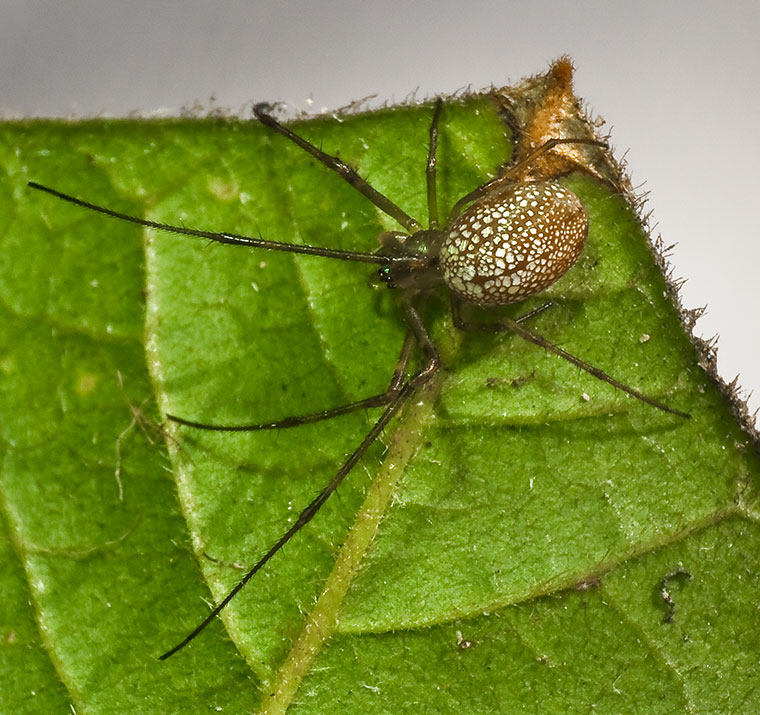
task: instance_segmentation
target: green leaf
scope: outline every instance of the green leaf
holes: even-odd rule
[[[544,295],[506,310],[515,317],[551,298],[556,304],[530,323],[531,328],[626,383],[693,416],[689,421],[656,411],[514,336],[461,335],[452,329],[445,302],[431,304],[428,317],[446,365],[439,381],[403,412],[317,516],[242,592],[198,640],[164,663],[155,658],[185,636],[286,528],[360,441],[377,415],[375,410],[275,433],[219,434],[169,426],[166,449],[157,428],[162,411],[212,423],[256,422],[311,412],[384,391],[404,337],[393,291],[374,289],[366,266],[223,246],[139,229],[28,191],[28,179],[149,220],[347,249],[374,250],[378,232],[399,228],[353,189],[297,148],[253,122],[175,120],[7,123],[1,128],[0,435],[3,516],[2,701],[9,712],[119,712],[291,711],[308,713],[503,712],[751,712],[760,708],[760,650],[755,633],[760,545],[757,453],[685,333],[639,223],[624,199],[584,174],[567,178],[590,215],[589,243],[579,263]],[[430,106],[305,122],[298,131],[350,164],[407,212],[426,221],[424,181]],[[495,174],[510,154],[509,134],[489,98],[447,103],[442,118],[439,195],[443,209]],[[680,566],[694,578],[665,580],[676,606],[669,625],[661,580]]]

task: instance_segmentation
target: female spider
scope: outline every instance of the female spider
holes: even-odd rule
[[[84,208],[150,228],[231,244],[378,265],[380,279],[397,292],[408,332],[386,391],[333,409],[267,423],[236,425],[213,425],[168,414],[167,418],[192,428],[221,431],[250,431],[293,427],[372,407],[385,408],[368,433],[320,493],[305,507],[292,525],[190,634],[159,658],[166,659],[192,641],[255,575],[315,515],[409,398],[432,378],[440,366],[439,353],[428,332],[420,309],[427,294],[442,288],[450,293],[454,323],[459,329],[495,332],[511,331],[653,407],[684,418],[689,416],[637,392],[520,324],[540,311],[543,307],[516,320],[501,318],[498,322],[474,323],[461,318],[461,305],[498,306],[520,301],[550,286],[570,268],[582,251],[588,228],[587,214],[576,196],[553,177],[534,172],[537,161],[561,144],[604,145],[589,138],[556,138],[546,141],[502,174],[457,200],[445,225],[440,226],[436,184],[438,129],[443,104],[440,99],[435,105],[429,131],[426,178],[429,225],[424,227],[337,157],[327,154],[273,118],[265,105],[258,105],[253,112],[265,126],[289,139],[342,178],[405,229],[381,234],[379,251],[368,253],[285,243],[234,234],[196,230],[151,221],[110,210],[30,181],[29,186]],[[416,347],[422,357],[416,369],[410,367]]]

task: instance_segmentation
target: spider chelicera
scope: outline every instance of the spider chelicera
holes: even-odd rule
[[[357,252],[272,241],[261,238],[186,228],[133,217],[74,197],[32,181],[29,186],[86,209],[149,228],[206,239],[220,243],[377,265],[380,280],[397,292],[407,332],[387,389],[382,393],[316,413],[289,417],[275,422],[238,425],[214,425],[167,414],[168,419],[191,428],[219,431],[252,431],[293,427],[323,420],[366,408],[384,408],[376,422],[330,481],[302,511],[296,520],[194,630],[159,658],[165,660],[192,641],[281,548],[311,520],[411,396],[431,380],[440,367],[440,356],[422,318],[421,305],[430,292],[448,289],[455,327],[465,331],[511,332],[569,362],[597,378],[655,408],[683,418],[690,416],[644,395],[521,325],[551,305],[547,303],[515,320],[501,316],[497,322],[480,323],[464,320],[460,307],[465,303],[489,308],[517,302],[542,291],[566,273],[583,250],[588,228],[588,218],[579,198],[553,176],[540,176],[533,170],[537,160],[562,144],[607,145],[591,138],[550,138],[495,178],[457,200],[444,226],[440,224],[436,186],[436,167],[439,124],[443,103],[439,98],[433,107],[426,167],[426,183],[429,226],[425,227],[377,190],[338,157],[327,154],[279,122],[270,113],[269,105],[257,105],[253,113],[262,124],[293,142],[337,174],[405,230],[381,233],[377,252]],[[422,356],[416,368],[410,368],[416,347]]]

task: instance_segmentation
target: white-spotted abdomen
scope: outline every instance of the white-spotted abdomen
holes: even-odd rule
[[[484,306],[503,305],[520,300],[549,286],[564,274],[576,260],[584,245],[588,227],[587,215],[580,201],[572,191],[554,180],[516,184],[493,194],[488,194],[476,201],[456,219],[446,234],[440,252],[440,264],[444,280],[451,290],[462,300]]]

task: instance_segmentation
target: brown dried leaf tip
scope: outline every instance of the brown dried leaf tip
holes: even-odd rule
[[[582,204],[571,190],[556,181],[557,177],[580,169],[611,184],[605,147],[595,138],[572,90],[572,65],[568,58],[560,58],[546,75],[529,79],[517,90],[503,89],[492,94],[500,108],[508,113],[515,127],[520,127],[513,163],[496,178],[466,197],[475,200],[450,226],[442,244],[440,262],[444,280],[460,300],[483,306],[503,305],[518,301],[547,288],[568,271],[583,250],[588,229],[588,219]],[[462,202],[454,206],[454,216]]]

